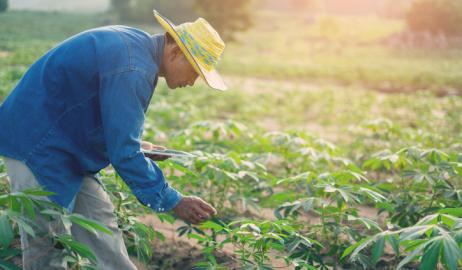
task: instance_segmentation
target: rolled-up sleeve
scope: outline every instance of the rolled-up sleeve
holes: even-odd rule
[[[161,170],[155,162],[144,156],[141,150],[141,137],[143,130],[144,114],[149,102],[153,89],[147,77],[139,71],[131,70],[101,77],[100,84],[100,101],[102,122],[108,155],[111,164],[117,172],[127,184],[140,202],[157,212],[167,212],[176,206],[182,198],[181,194],[167,183]]]

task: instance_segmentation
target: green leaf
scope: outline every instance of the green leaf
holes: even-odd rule
[[[267,198],[264,199],[271,203],[273,204],[271,205],[277,205],[282,204],[285,202],[294,200],[294,199],[297,195],[295,192],[291,191],[282,191],[284,192],[275,193],[271,195]]]
[[[284,242],[283,238],[276,234],[271,232],[264,234],[265,239],[266,238],[269,238],[274,239],[278,241],[282,244],[284,244]]]
[[[441,214],[440,216],[441,222],[449,228],[453,228],[455,224],[457,224],[458,221],[461,220],[461,219],[454,216],[445,214]]]
[[[384,202],[388,199],[379,193],[368,188],[360,187],[360,189],[359,190],[364,193],[369,197],[376,202]]]
[[[51,209],[45,209],[39,212],[42,214],[43,214],[51,216],[60,216],[63,214],[58,211]]]
[[[342,259],[347,256],[352,252],[351,257],[354,260],[361,250],[362,250],[370,244],[375,241],[376,237],[374,235],[373,237],[365,238],[361,240],[355,244],[347,248],[344,252],[342,256]]]
[[[85,258],[87,258],[92,261],[96,263],[96,257],[90,248],[87,246],[74,240],[71,236],[67,235],[59,235],[61,236],[57,236],[57,240],[62,244],[69,250],[74,252]]]
[[[12,263],[5,261],[0,259],[0,268],[6,270],[21,270],[21,268]]]
[[[455,270],[459,269],[458,266],[459,261],[462,259],[462,252],[457,244],[454,240],[450,235],[446,235],[443,239],[443,244],[444,250],[443,252],[444,256],[444,260],[450,270]]]
[[[438,211],[439,214],[447,214],[452,215],[458,217],[462,217],[462,208],[446,208]]]
[[[185,167],[181,165],[175,161],[171,161],[167,163],[167,165],[185,174],[185,175],[193,177],[197,177],[194,172]]]
[[[439,256],[440,254],[442,245],[440,240],[437,240],[430,244],[424,251],[420,267],[420,269],[425,270],[432,270],[437,269],[436,264],[437,266]]]
[[[96,234],[96,231],[100,231],[106,234],[111,235],[112,235],[112,231],[110,230],[105,226],[96,221],[86,218],[83,216],[79,214],[72,214],[68,216],[68,217],[71,222],[78,225],[91,232]]]
[[[189,238],[197,239],[199,241],[203,241],[207,239],[207,237],[206,236],[202,236],[194,233],[189,233],[188,235],[188,239]]]
[[[169,214],[158,213],[156,214],[157,216],[160,220],[162,222],[166,221],[171,224],[174,224],[176,220],[173,216]]]
[[[11,226],[7,213],[8,212],[3,211],[1,212],[0,213],[0,242],[4,248],[7,248],[10,244],[11,242],[14,238],[14,233]]]
[[[377,222],[374,221],[370,219],[363,217],[355,217],[351,215],[348,215],[348,220],[351,221],[358,221],[362,223],[368,230],[372,228],[376,229],[376,230],[380,231],[381,229]]]
[[[0,195],[0,205],[7,205],[7,204],[10,199],[10,194],[2,194],[4,195]]]
[[[181,236],[191,231],[189,226],[184,226],[177,228],[177,232],[179,233],[179,236]]]
[[[205,229],[211,229],[215,231],[220,231],[224,229],[222,226],[212,221],[207,221],[203,223],[200,226],[200,228]]]
[[[400,255],[399,243],[399,240],[397,235],[388,235],[387,238],[388,242],[394,251],[397,257],[398,256]]]
[[[42,189],[40,188],[30,188],[32,189],[27,189],[22,191],[22,193],[29,195],[38,196],[51,196],[55,194],[54,192],[50,192]]]
[[[13,221],[17,223],[19,227],[20,227],[27,233],[33,237],[35,237],[35,233],[31,226],[26,222],[28,222],[32,224],[30,220],[25,217],[18,214],[16,215],[10,215],[10,217]]]
[[[362,242],[366,241],[366,238],[358,242],[353,245],[352,245],[345,249],[342,255],[341,259],[345,258],[347,256],[353,252]]]
[[[13,248],[10,248],[6,249],[2,249],[0,252],[0,258],[12,257],[17,256],[21,254],[21,250],[19,249]]]
[[[419,237],[423,234],[424,234],[428,231],[434,227],[435,226],[429,225],[425,225],[423,226],[415,226],[404,229],[402,235],[401,233],[400,241],[411,240],[413,240]]]
[[[32,201],[28,198],[24,198],[22,201],[23,207],[25,212],[27,216],[33,219],[35,219],[35,209],[34,209]]]
[[[405,265],[410,262],[417,257],[420,253],[425,247],[426,245],[424,244],[422,244],[415,249],[398,264],[397,269],[400,269]]]
[[[410,229],[411,230],[415,227],[415,228],[418,227],[417,225],[422,226],[423,225],[437,225],[439,221],[440,215],[438,214],[431,214],[433,215],[428,215],[422,218],[416,223],[416,226],[409,228],[409,229],[407,228],[405,229],[406,231]]]
[[[384,250],[385,242],[385,237],[382,236],[377,240],[372,249],[372,258],[374,265],[375,265],[383,254]]]
[[[21,206],[18,200],[19,199],[14,196],[10,196],[9,199],[10,197],[10,210],[18,213],[21,213]]]
[[[400,244],[405,248],[403,249],[407,252],[410,252],[422,245],[425,244],[429,243],[429,240],[427,239],[416,239],[414,240],[410,240],[400,241]]]

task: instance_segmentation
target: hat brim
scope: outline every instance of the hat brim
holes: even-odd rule
[[[204,80],[210,87],[217,90],[224,91],[228,89],[223,79],[216,69],[207,70],[199,64],[195,57],[183,42],[178,34],[175,29],[175,25],[168,20],[168,19],[164,17],[155,10],[153,10],[154,16],[157,20],[162,26],[172,37],[176,42],[188,60],[196,71]]]

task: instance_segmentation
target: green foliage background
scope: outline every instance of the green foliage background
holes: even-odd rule
[[[8,8],[8,0],[0,0],[0,12],[3,12],[7,10]]]
[[[113,10],[117,14],[119,18],[125,21],[149,23],[153,20],[152,10],[155,9],[168,18],[177,24],[187,21],[195,20],[198,15],[203,17],[209,21],[218,31],[225,40],[232,40],[234,35],[238,32],[248,29],[252,24],[252,12],[250,8],[253,0],[224,0],[220,1],[200,0],[189,0],[185,1],[175,0],[132,0],[128,1],[118,0],[111,0],[111,5]]]
[[[163,15],[169,18],[173,22],[178,24],[195,18],[195,13],[193,8],[195,0],[139,0],[111,0],[111,7],[112,9],[122,21],[131,22],[139,22],[148,23],[153,22],[154,17],[152,11],[154,9],[158,10]]]

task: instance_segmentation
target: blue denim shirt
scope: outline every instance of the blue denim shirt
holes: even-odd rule
[[[182,195],[166,183],[162,172],[155,162],[145,157],[140,150],[140,140],[143,130],[144,117],[157,82],[159,67],[163,52],[163,35],[151,35],[138,29],[122,26],[107,26],[86,31],[71,37],[49,51],[32,65],[0,107],[0,155],[20,160],[27,165],[44,188],[57,194],[50,197],[55,202],[67,208],[72,208],[72,202],[80,188],[84,175],[96,173],[111,164],[124,180],[141,203],[158,212],[168,212],[181,200]]]

